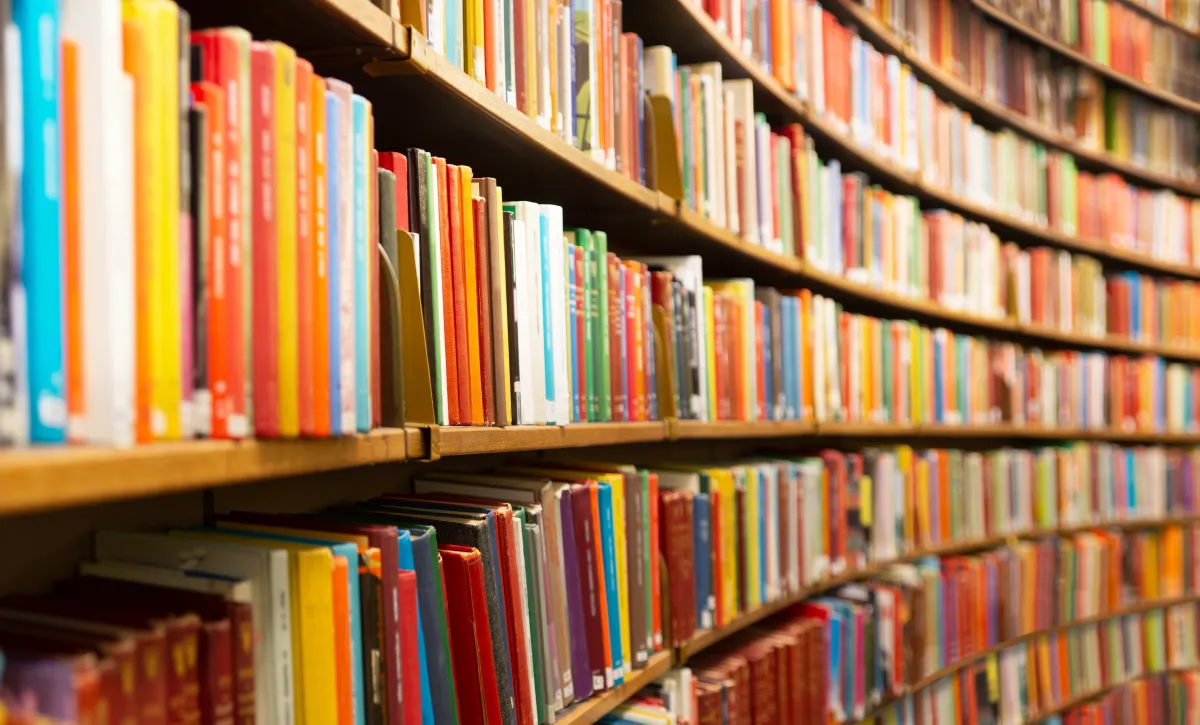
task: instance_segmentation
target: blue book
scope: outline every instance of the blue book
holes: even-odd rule
[[[341,193],[339,173],[327,173],[326,217],[328,246],[326,256],[328,288],[329,326],[329,383],[331,407],[330,424],[331,436],[343,433],[341,415],[341,385],[340,266],[340,255],[337,250],[341,232]],[[328,169],[337,169],[341,167],[339,135],[340,135],[341,101],[332,91],[325,91],[326,112],[327,164]]]
[[[356,423],[358,432],[369,432],[371,425],[370,325],[370,234],[368,174],[368,119],[370,115],[370,103],[362,96],[354,95],[352,100],[353,196],[353,226],[355,257],[355,341]]]
[[[30,441],[41,443],[65,442],[67,409],[65,400],[63,278],[63,240],[60,215],[61,165],[61,133],[59,125],[60,55],[59,4],[57,0],[14,0],[12,9],[14,23],[20,35],[24,165],[20,191],[21,234],[16,237],[16,259],[21,262],[20,276],[26,292],[25,320]]]
[[[551,286],[552,275],[550,260],[550,239],[549,216],[545,208],[538,207],[538,215],[541,267],[542,318],[544,367],[544,387],[547,416],[547,422],[562,424],[568,421],[560,421],[555,418],[556,402],[555,390],[554,331]]]
[[[567,277],[567,284],[568,300],[567,315],[570,344],[570,368],[571,392],[572,396],[570,416],[571,422],[578,422],[579,398],[580,393],[578,369],[579,349],[579,341],[577,325],[575,320],[574,313],[577,303],[575,266],[573,262],[573,248],[568,248]]]
[[[418,602],[417,621],[417,637],[420,666],[422,718],[422,723],[435,723],[429,674],[429,664],[426,653],[425,635],[421,619],[420,606]],[[398,566],[401,571],[411,571],[417,573],[411,532],[403,529],[397,529],[398,561]]]
[[[349,628],[351,639],[351,671],[354,705],[355,725],[366,725],[366,695],[363,662],[360,580],[358,574],[358,547],[353,543],[343,543],[260,531],[201,526],[188,529],[195,532],[210,533],[301,544],[329,548],[334,556],[345,558],[347,562],[346,575],[349,597]]]
[[[934,356],[933,364],[934,370],[934,421],[938,423],[944,423],[945,394],[944,389],[944,361],[945,355],[944,344],[941,337],[934,332],[934,348],[933,352]]]
[[[768,599],[767,592],[767,548],[768,544],[766,535],[767,527],[767,487],[765,477],[755,466],[751,471],[749,484],[757,487],[757,493],[758,507],[756,524],[758,528],[759,549],[758,553],[759,557],[758,569],[759,573],[759,602],[766,603]]]
[[[711,512],[708,494],[701,493],[693,496],[694,544],[695,576],[695,595],[697,620],[701,629],[710,629],[713,625],[713,612],[711,604],[715,604],[711,576]]]
[[[621,628],[620,605],[617,580],[618,575],[616,559],[612,491],[610,484],[598,482],[599,518],[605,580],[605,595],[607,603],[614,683],[619,684],[623,683],[624,664],[622,654],[623,637]]]

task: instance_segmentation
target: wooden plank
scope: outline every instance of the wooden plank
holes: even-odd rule
[[[1109,80],[1156,100],[1194,114],[1200,113],[1200,103],[1180,96],[1168,90],[1151,85],[1131,76],[1125,75],[1042,33],[981,0],[970,0],[975,8],[995,21],[1023,35],[1038,44]]]
[[[672,666],[672,654],[668,649],[652,656],[645,668],[634,672],[626,678],[625,683],[576,705],[558,714],[557,725],[592,725],[663,674]]]
[[[189,441],[143,445],[127,449],[95,447],[61,447],[6,451],[0,454],[0,515],[4,515],[200,489],[244,482],[406,460],[405,432],[393,429],[381,429],[370,434],[320,440]]]
[[[824,5],[825,9],[856,28],[863,37],[881,50],[898,56],[911,66],[920,79],[980,120],[1010,127],[1045,144],[1072,154],[1081,168],[1101,171],[1113,171],[1141,183],[1168,188],[1187,194],[1200,195],[1200,184],[1160,172],[1117,158],[1103,150],[1090,148],[996,102],[985,97],[965,82],[926,59],[892,30],[884,25],[866,9],[852,0],[837,0]]]
[[[759,63],[736,48],[701,9],[681,0],[645,0],[624,6],[626,28],[638,33],[650,44],[670,45],[681,63],[716,60],[721,62],[724,78],[749,78],[755,83],[755,108],[777,121],[802,123],[824,158],[837,157],[845,169],[863,171],[895,193],[916,195],[925,204],[949,208],[973,219],[985,222],[995,231],[1019,242],[1049,245],[1087,254],[1128,266],[1190,279],[1200,279],[1200,271],[1186,266],[1152,259],[1146,255],[1112,247],[1096,239],[1088,239],[1061,233],[1006,214],[926,182],[921,177],[873,151],[859,147],[850,137],[788,91]]]
[[[383,10],[366,0],[179,0],[179,5],[192,15],[192,28],[201,28],[237,25],[251,32],[257,40],[279,40],[292,46],[304,57],[314,60],[324,54],[355,55],[361,63],[371,58],[392,57],[400,55],[396,34],[400,28]]]

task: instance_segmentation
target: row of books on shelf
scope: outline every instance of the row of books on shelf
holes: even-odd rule
[[[751,242],[784,254],[806,256],[842,242],[843,235],[867,236],[848,217],[878,201],[885,228],[873,230],[876,235],[896,235],[903,226],[886,227],[889,215],[903,216],[916,201],[872,186],[866,174],[843,172],[840,160],[819,158],[810,137],[795,123],[772,131],[764,115],[755,113],[751,80],[722,80],[720,63],[678,66],[669,49],[657,46],[646,49],[646,83],[651,92],[669,97],[677,114],[685,204]],[[849,123],[860,142],[922,173],[927,183],[1031,225],[1177,264],[1194,264],[1196,239],[1200,234],[1200,210],[1195,201],[1166,190],[1151,190],[1130,185],[1117,175],[1077,171],[1073,156],[1044,147],[1009,130],[994,133],[973,123],[968,115],[937,100],[928,86],[920,86],[921,95],[872,95],[902,104],[909,116]],[[917,133],[919,128],[937,128],[938,133]],[[915,80],[902,88],[917,88]]]
[[[927,622],[921,609],[906,609],[904,586],[884,583],[846,586],[829,595],[796,605],[711,650],[688,659],[687,667],[672,670],[605,717],[602,722],[621,725],[637,723],[732,725],[745,722],[809,723],[819,722],[921,725],[940,723],[1023,725],[1078,696],[1114,687],[1173,682],[1176,675],[1154,675],[1197,666],[1197,604],[1189,603],[1127,615],[1044,634],[982,656],[961,653],[956,671],[910,692],[920,680],[904,669],[922,656],[912,649],[921,639],[944,640],[957,628],[966,633],[979,626],[974,611],[940,613],[945,619]],[[1166,723],[1173,706],[1160,690],[1157,697],[1140,698],[1128,723]],[[1190,723],[1195,712],[1175,709],[1174,716]]]
[[[861,0],[859,4],[886,27],[894,31],[917,58],[959,79],[985,101],[997,103],[1054,134],[1060,135],[1091,151],[1104,153],[1147,170],[1189,181],[1196,179],[1194,160],[1195,119],[1191,113],[1101,79],[1096,73],[984,16],[969,0],[938,4],[935,11],[927,4],[913,1],[882,4],[869,0]],[[1168,87],[1185,97],[1196,98],[1195,62],[1176,67]],[[1030,17],[1048,12],[1049,5],[1034,7],[1027,3]]]
[[[1153,16],[1178,25],[1193,32],[1200,30],[1200,5],[1194,0],[1130,0],[1131,5],[1142,9]]]
[[[1100,528],[1055,544],[1033,540],[974,557],[922,558],[892,567],[884,557],[920,551],[923,527],[935,521],[950,536],[977,536],[936,518],[968,502],[938,502],[936,488],[958,493],[933,469],[958,467],[935,452],[908,455],[912,468],[892,476],[881,470],[887,451],[862,455],[827,452],[808,458],[755,460],[731,466],[655,466],[539,460],[479,473],[428,471],[412,480],[412,494],[390,494],[308,515],[233,512],[215,515],[206,526],[160,533],[101,531],[94,538],[94,560],[49,593],[0,598],[0,646],[6,661],[0,698],[10,710],[84,723],[102,707],[118,722],[359,723],[552,723],[563,709],[621,684],[661,649],[688,642],[697,629],[721,626],[765,604],[795,597],[871,563],[869,582],[804,605],[804,612],[826,612],[826,625],[858,626],[890,600],[895,645],[888,681],[897,689],[1003,636],[1194,589],[1200,533],[1194,525],[1154,524],[1122,534]],[[1194,509],[1170,497],[1196,485],[1192,464],[1142,466],[1134,460],[1165,453],[1159,448],[1116,453],[1140,477],[1105,508],[1097,501],[1095,525]],[[1013,467],[1013,497],[1055,479],[1050,466]],[[1035,613],[1025,581],[1043,586]],[[1024,529],[1027,512],[1007,519],[1008,530]],[[851,660],[840,660],[830,681],[840,683]],[[966,616],[968,606],[979,607],[980,627]]]
[[[1194,725],[1200,712],[1200,672],[1182,671],[1163,677],[1156,677],[1130,682],[1065,712],[1046,719],[1047,725],[1111,725],[1117,723],[1129,723],[1133,725],[1152,725],[1160,720],[1170,725]]]
[[[1200,44],[1193,36],[1149,17],[1119,0],[1056,0],[1043,7],[1022,1],[990,0],[989,4],[1043,35],[1050,37],[1120,74],[1190,100],[1200,99],[1200,86],[1195,72]],[[942,28],[955,27],[952,18]]]

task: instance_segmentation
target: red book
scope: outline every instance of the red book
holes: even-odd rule
[[[490,630],[488,626],[480,626],[488,621],[488,607],[481,556],[477,549],[451,545],[442,545],[438,547],[442,564],[447,610],[447,625],[450,632],[452,669],[454,673],[460,720],[463,725],[482,725],[501,722],[501,710]]]
[[[625,391],[625,406],[626,420],[641,420],[641,414],[636,402],[637,376],[637,356],[636,337],[637,315],[635,277],[633,270],[625,264],[619,264],[620,273],[623,277],[625,292],[625,314],[623,322],[625,326],[625,348],[622,356],[624,360],[628,387]]]
[[[495,406],[495,383],[493,375],[494,360],[493,355],[492,306],[490,259],[490,246],[493,242],[489,236],[488,212],[486,199],[472,197],[471,202],[474,217],[475,241],[477,265],[477,296],[479,307],[479,340],[482,394],[484,421],[486,425],[496,425],[497,421]]]
[[[218,319],[210,306],[210,324],[223,330],[225,394],[219,392],[210,366],[210,389],[213,395],[212,437],[218,439],[244,437],[249,432],[246,428],[247,381],[252,373],[247,370],[246,329],[244,314],[246,307],[243,260],[251,250],[247,247],[244,220],[249,218],[243,199],[245,183],[251,183],[252,171],[242,165],[243,151],[251,129],[243,127],[240,93],[248,79],[243,76],[241,56],[249,35],[233,28],[192,32],[191,42],[201,47],[204,61],[199,75],[203,80],[217,85],[223,93],[224,112],[216,115],[211,94],[204,94],[210,111],[208,121],[210,130],[220,124],[224,135],[223,164],[210,164],[210,181],[220,185],[225,215],[224,244],[227,250],[222,277],[225,281],[223,314]],[[214,341],[210,336],[210,365]],[[216,231],[209,227],[215,243]]]
[[[624,320],[621,313],[621,280],[623,267],[615,254],[608,252],[606,262],[608,301],[609,341],[613,364],[609,365],[612,406],[611,416],[614,423],[628,420],[626,409],[626,396],[623,384],[622,367],[620,363],[625,354],[621,345]]]
[[[228,346],[237,329],[229,329],[227,302],[231,284],[228,274],[227,218],[225,212],[226,174],[223,165],[225,153],[225,104],[224,93],[216,83],[204,81],[191,84],[191,93],[196,102],[207,109],[208,136],[205,146],[208,170],[208,188],[203,191],[208,197],[209,252],[208,267],[208,352],[207,367],[211,400],[210,412],[200,414],[210,417],[210,432],[213,438],[228,438],[228,413],[231,405],[229,383],[230,358]]]
[[[268,44],[254,42],[251,51],[251,97],[260,101],[251,104],[251,131],[253,238],[252,268],[253,272],[253,389],[255,434],[260,437],[276,437],[280,435],[278,380],[278,272],[276,234],[274,173],[276,148],[274,88],[276,60],[274,48]]]
[[[316,192],[312,164],[314,143],[311,103],[319,101],[323,106],[325,96],[315,99],[312,92],[313,69],[308,61],[297,58],[295,67],[296,133],[297,219],[296,224],[297,259],[298,367],[298,409],[300,433],[308,436],[315,435],[314,395],[317,384],[315,376],[315,323],[313,314],[314,268],[318,264],[315,235],[314,197]],[[322,387],[327,387],[326,380],[321,380]]]
[[[382,423],[382,390],[380,370],[381,361],[380,356],[380,300],[379,277],[379,256],[378,252],[380,235],[379,220],[378,152],[372,148],[370,155],[369,174],[367,186],[368,192],[368,225],[369,235],[368,260],[370,339],[369,343],[370,357],[369,375],[370,379],[369,396],[371,412],[370,419],[372,428],[380,427]],[[368,114],[368,143],[373,147],[373,118]]]
[[[401,614],[400,625],[400,647],[403,696],[404,723],[421,723],[421,714],[420,659],[418,645],[418,625],[417,616],[418,608],[416,572],[411,570],[400,570],[398,574],[398,584],[399,606]]]
[[[471,420],[470,390],[472,381],[469,360],[469,331],[465,286],[466,282],[465,269],[461,191],[462,181],[460,166],[447,165],[446,174],[450,241],[451,278],[453,297],[453,314],[455,318],[455,356],[447,359],[447,368],[451,364],[457,364],[459,419],[462,424],[469,424]]]
[[[202,725],[245,725],[254,722],[254,679],[252,651],[248,657],[240,657],[234,641],[243,626],[252,633],[251,609],[249,603],[230,602],[218,595],[93,576],[82,576],[62,583],[58,590],[69,596],[127,603],[135,602],[137,610],[159,616],[182,616],[193,612],[203,622],[198,644],[199,702]],[[239,665],[249,669],[244,673],[238,670]]]
[[[588,408],[586,399],[587,361],[589,352],[586,348],[585,342],[587,321],[585,313],[585,294],[584,283],[585,253],[582,247],[571,245],[570,249],[573,257],[576,285],[576,306],[574,312],[578,348],[576,378],[578,382],[579,392],[577,399],[577,413],[576,420],[580,422],[588,422]]]
[[[695,631],[696,610],[695,601],[693,527],[689,512],[691,501],[690,495],[683,490],[659,491],[660,515],[665,516],[665,525],[660,525],[660,545],[664,558],[672,564],[670,572],[670,631],[674,646],[684,644]]]
[[[392,171],[396,178],[396,190],[395,199],[397,228],[409,232],[409,189],[408,160],[406,155],[394,152],[379,153],[379,167]]]
[[[452,426],[464,423],[460,413],[457,357],[458,341],[453,289],[454,289],[451,258],[450,223],[449,201],[447,187],[447,171],[445,159],[435,157],[433,161],[437,169],[437,188],[440,228],[443,322],[446,364],[446,380],[448,421]],[[463,354],[467,354],[464,347]]]

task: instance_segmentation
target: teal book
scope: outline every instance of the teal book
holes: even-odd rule
[[[368,155],[370,104],[363,96],[354,95],[352,101],[352,182],[353,218],[351,222],[354,245],[354,273],[355,287],[354,303],[355,396],[356,428],[359,433],[369,432],[371,426],[370,321],[370,291],[369,270],[370,240]]]
[[[418,578],[417,640],[420,665],[420,681],[422,723],[435,723],[432,700],[429,669],[429,660],[426,653],[426,639],[422,619],[420,599],[420,589],[421,583]],[[412,571],[420,576],[417,571],[413,545],[413,537],[411,532],[401,529],[397,531],[398,561],[399,569],[403,571]]]
[[[352,543],[341,543],[241,529],[234,530],[215,527],[193,527],[187,531],[226,535],[233,534],[243,537],[301,544],[329,548],[334,556],[346,559],[348,565],[345,573],[347,581],[349,619],[348,624],[351,637],[351,671],[355,725],[366,725],[366,697],[362,633],[360,581],[358,574],[358,547]]]
[[[624,660],[622,654],[624,640],[621,627],[620,604],[617,580],[617,560],[615,546],[614,519],[612,489],[608,483],[598,482],[598,495],[601,543],[602,547],[607,607],[614,679],[615,684],[623,684]]]
[[[596,292],[598,318],[595,333],[595,341],[598,352],[596,362],[598,420],[606,422],[611,420],[611,395],[609,313],[608,268],[607,255],[608,251],[607,234],[601,230],[594,233],[595,251],[594,285]]]
[[[545,208],[536,205],[541,272],[540,285],[542,341],[542,351],[544,362],[544,372],[545,422],[552,424],[564,424],[570,421],[557,419],[555,364],[554,345],[566,342],[555,340],[551,286],[554,276],[551,266],[550,237],[550,217]]]

